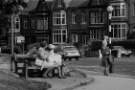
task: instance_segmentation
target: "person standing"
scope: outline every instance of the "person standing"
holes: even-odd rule
[[[101,50],[99,50],[99,56],[101,59],[101,64],[104,68],[104,75],[108,76],[110,74],[108,73],[113,73],[113,61],[112,56],[110,50],[110,48],[108,46],[108,36],[104,36],[104,38],[102,42]]]

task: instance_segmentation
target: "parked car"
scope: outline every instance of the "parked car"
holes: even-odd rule
[[[79,51],[75,46],[71,45],[66,45],[62,47],[63,53],[63,58],[64,60],[69,59],[70,60],[74,58],[74,59],[79,60],[80,56],[81,56]]]
[[[132,54],[132,51],[130,50],[128,50],[121,46],[113,46],[112,48],[112,52],[116,52],[117,53],[117,57],[125,56],[129,56],[128,57]]]

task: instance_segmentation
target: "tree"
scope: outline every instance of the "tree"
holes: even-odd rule
[[[0,40],[3,40],[5,37],[5,41],[7,41],[6,38],[7,40],[7,36],[6,35],[8,34],[4,34],[1,32],[8,32],[8,31],[11,26],[11,15],[14,14],[18,14],[20,10],[21,11],[26,7],[27,7],[28,0],[0,0],[0,32],[1,36],[0,34]]]

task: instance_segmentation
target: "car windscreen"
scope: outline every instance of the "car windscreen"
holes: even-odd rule
[[[74,47],[65,47],[64,50],[78,50]]]

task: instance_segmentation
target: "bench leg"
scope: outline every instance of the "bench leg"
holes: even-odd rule
[[[46,68],[46,69],[43,73],[43,77],[46,78],[47,78],[49,73],[53,74],[52,71],[54,68]],[[49,75],[49,77],[52,77],[54,75]]]
[[[62,64],[59,68],[58,66],[58,70],[59,78],[66,78],[65,75],[64,70],[64,66]]]

